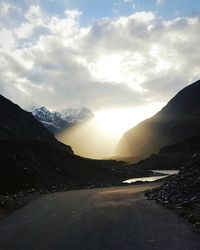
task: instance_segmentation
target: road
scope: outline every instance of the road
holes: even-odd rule
[[[142,192],[147,189],[152,188],[154,184],[143,184],[134,186],[96,189],[75,191],[71,191],[46,195],[36,199],[24,207],[16,211],[9,216],[0,221],[0,250],[61,250],[65,249],[70,250],[154,250],[166,250],[170,249],[179,250],[200,250],[200,238],[193,230],[191,226],[169,210],[152,201],[147,201]]]

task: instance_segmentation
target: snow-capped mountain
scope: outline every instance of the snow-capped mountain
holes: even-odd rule
[[[33,110],[32,113],[36,119],[42,123],[49,130],[55,134],[63,130],[64,129],[68,128],[85,121],[93,117],[93,113],[87,108],[83,107],[83,108],[76,109],[70,108],[63,110],[61,113],[57,112],[52,112],[48,110],[48,109],[44,107],[40,107]]]
[[[53,122],[57,119],[60,119],[61,118],[61,114],[57,112],[50,112],[47,108],[43,107],[39,107],[41,108],[36,108],[36,109],[32,111],[32,113],[38,120],[48,122]]]
[[[92,112],[87,108],[85,107],[81,107],[83,108],[75,109],[69,108],[62,111],[61,114],[61,118],[64,120],[69,122],[70,123],[75,124],[73,123],[78,123],[89,119],[93,117],[94,116]]]

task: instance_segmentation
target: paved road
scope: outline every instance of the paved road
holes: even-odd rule
[[[42,250],[61,250],[65,249],[70,250],[144,250],[166,250],[170,249],[179,250],[200,250],[200,241],[199,236],[195,234],[190,226],[170,211],[152,201],[147,201],[141,192],[146,189],[151,188],[153,184],[144,184],[135,186],[75,191],[46,195],[35,200],[6,218],[0,220],[0,249],[3,250]]]

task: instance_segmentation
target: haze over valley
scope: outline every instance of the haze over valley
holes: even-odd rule
[[[1,94],[28,110],[32,106],[39,107],[43,106],[50,110],[60,111],[70,107],[74,108],[87,107],[95,114],[96,119],[94,124],[89,124],[88,129],[93,129],[98,137],[94,138],[92,132],[88,135],[93,146],[95,152],[84,152],[86,147],[79,149],[75,143],[75,138],[70,138],[69,142],[75,147],[75,151],[82,155],[98,158],[106,157],[114,155],[116,145],[125,132],[141,121],[151,116],[161,109],[176,93],[189,84],[199,79],[198,71],[199,67],[198,59],[199,41],[198,31],[199,27],[199,16],[193,13],[198,3],[187,3],[182,7],[181,2],[177,0],[174,5],[168,1],[150,1],[147,8],[145,1],[121,1],[117,4],[113,0],[108,3],[108,8],[103,7],[105,3],[100,3],[96,1],[92,4],[76,1],[69,3],[65,1],[45,1],[41,3],[37,0],[29,5],[26,0],[21,2],[2,1],[0,7],[2,14],[0,20],[1,25],[0,42],[2,58],[0,81]],[[93,12],[97,14],[94,6],[99,6],[97,18],[93,18]],[[103,147],[101,141],[105,142]]]
[[[200,249],[200,74],[200,1],[192,0],[111,0],[107,1],[73,0],[0,0],[0,250],[127,250],[175,250],[179,249],[190,250]]]

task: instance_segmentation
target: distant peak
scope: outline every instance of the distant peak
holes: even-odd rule
[[[39,111],[40,110],[46,112],[50,112],[46,107],[42,106],[40,107],[38,107],[33,110],[38,110]]]
[[[81,107],[76,109],[70,107],[60,112],[55,112],[49,111],[46,107],[42,106],[42,107],[35,108],[32,112],[32,113],[36,119],[43,123],[45,127],[47,127],[51,132],[56,133],[62,131],[64,128],[73,126],[74,125],[81,123],[90,119],[94,116],[91,110],[85,107]]]
[[[73,123],[76,121],[77,122],[83,121],[93,117],[94,116],[91,110],[85,107],[82,107],[78,108],[68,108],[62,111],[61,114],[62,119],[67,120]]]

